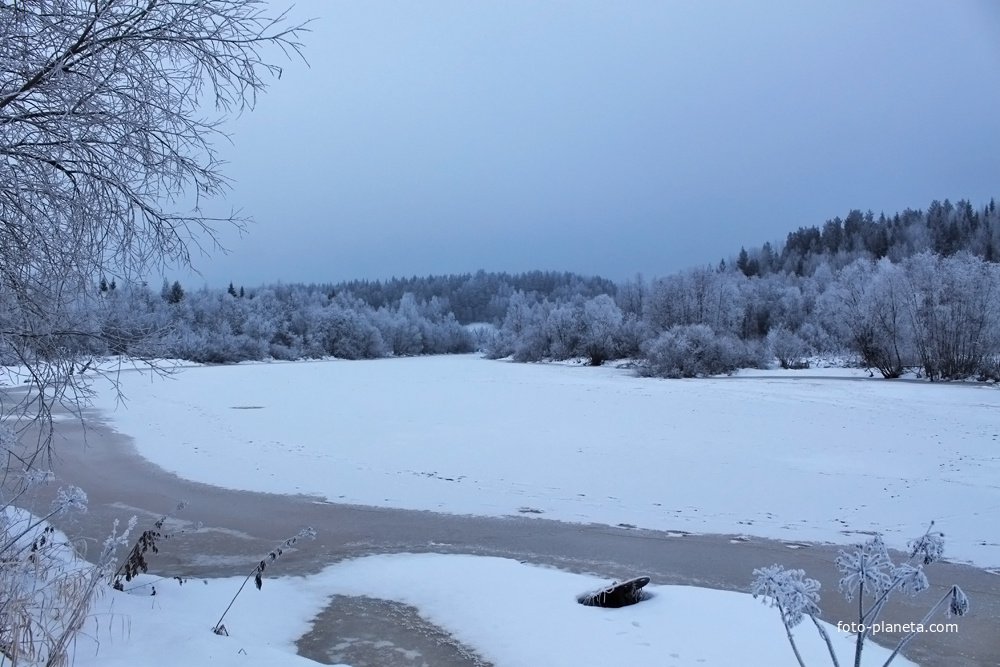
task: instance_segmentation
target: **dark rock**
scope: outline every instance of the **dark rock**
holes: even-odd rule
[[[650,578],[644,576],[627,580],[620,583],[614,582],[606,588],[580,596],[578,600],[582,605],[610,608],[618,608],[634,604],[644,599],[643,587],[649,583]]]

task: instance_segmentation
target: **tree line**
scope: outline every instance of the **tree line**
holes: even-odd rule
[[[748,276],[736,268],[694,268],[646,283],[640,278],[622,283],[614,299],[603,295],[589,299],[582,297],[559,303],[518,292],[511,298],[506,316],[485,347],[488,356],[526,361],[583,357],[596,365],[611,359],[637,359],[642,374],[669,377],[686,377],[724,373],[747,367],[768,367],[774,359],[785,368],[806,367],[813,356],[854,353],[862,364],[888,377],[898,377],[911,367],[927,379],[957,379],[972,378],[1000,380],[1000,265],[963,252],[948,257],[924,251],[895,264],[888,258],[859,257],[838,271],[821,262],[810,276],[782,273]]]
[[[1000,261],[1000,214],[993,199],[978,208],[965,199],[953,204],[946,198],[943,203],[935,199],[926,211],[909,209],[888,216],[882,213],[876,218],[872,212],[850,211],[844,219],[837,217],[827,221],[821,226],[802,227],[788,234],[779,249],[769,242],[749,250],[743,248],[730,261],[747,277],[777,272],[810,275],[823,263],[835,268],[841,268],[861,257],[876,259],[887,257],[896,264],[913,255],[927,252],[947,257],[964,252],[989,262]],[[727,265],[724,258],[720,265]]]
[[[967,201],[955,204],[934,202],[927,210],[878,217],[853,211],[822,226],[796,230],[776,249],[768,243],[713,266],[696,267],[647,282],[640,276],[620,282],[563,272],[479,273],[323,284],[281,284],[247,288],[185,290],[179,281],[165,281],[158,293],[146,286],[103,279],[73,308],[64,309],[56,353],[117,354],[222,363],[272,358],[286,360],[332,356],[349,359],[483,351],[487,357],[531,361],[583,358],[596,365],[615,359],[635,359],[640,374],[679,377],[726,373],[743,367],[805,366],[811,356],[853,354],[864,365],[888,377],[898,377],[911,367],[929,379],[999,378],[1000,350],[1000,268],[991,249],[1000,221],[994,202],[975,210]],[[11,364],[23,358],[24,350],[0,349],[0,361]],[[41,338],[35,352],[42,358],[53,350],[53,341]]]
[[[577,296],[593,297],[602,294],[613,296],[617,288],[613,281],[596,276],[582,276],[571,272],[533,271],[516,274],[480,270],[474,273],[405,278],[394,278],[384,281],[354,280],[331,285],[321,285],[317,288],[336,293],[346,291],[375,309],[397,304],[405,294],[410,294],[419,301],[442,300],[460,323],[494,322],[503,318],[506,310],[506,300],[516,291],[539,295],[552,300],[560,301]]]

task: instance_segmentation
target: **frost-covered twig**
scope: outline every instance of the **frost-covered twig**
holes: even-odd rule
[[[267,566],[283,554],[286,549],[296,544],[299,540],[307,538],[314,539],[317,534],[313,528],[307,527],[294,536],[284,541],[277,547],[269,552],[247,576],[213,629],[214,634],[224,635],[229,634],[222,622],[248,581],[253,576],[256,588],[260,590],[262,586],[262,576]]]
[[[949,591],[935,604],[920,622],[917,627],[921,627],[926,624],[945,601],[950,600],[948,615],[963,616],[968,612],[970,606],[968,599],[959,586],[953,585]],[[917,630],[912,630],[909,634],[905,635],[897,644],[890,656],[882,666],[887,667],[906,644],[917,634]]]

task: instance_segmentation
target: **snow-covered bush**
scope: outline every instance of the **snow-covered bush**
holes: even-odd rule
[[[782,369],[797,369],[808,368],[809,364],[807,358],[811,351],[808,345],[798,334],[790,331],[781,325],[769,331],[766,342],[771,353],[778,361]]]
[[[490,323],[477,322],[470,324],[464,326],[471,340],[472,351],[485,352],[487,347],[495,337],[498,330],[496,326]]]
[[[424,345],[423,354],[458,354],[472,352],[476,347],[472,333],[465,327],[459,324],[452,312],[426,313],[423,327]]]
[[[606,295],[600,295],[584,303],[583,318],[584,329],[581,344],[581,352],[588,358],[591,365],[600,366],[604,361],[614,359],[620,356],[623,316],[621,311],[612,298]]]
[[[802,340],[808,349],[815,353],[824,354],[836,354],[844,352],[845,349],[821,324],[812,322],[805,322],[796,333]]]
[[[668,378],[699,377],[731,373],[741,368],[752,367],[766,367],[766,360],[762,358],[762,346],[748,344],[731,335],[717,335],[708,325],[675,326],[644,345],[639,370],[642,375]]]
[[[982,361],[977,377],[978,381],[989,382],[1000,382],[1000,356],[988,356]]]
[[[386,356],[387,350],[381,332],[366,315],[365,311],[342,309],[336,305],[325,310],[318,322],[316,335],[321,342],[325,353],[343,359],[371,359]]]
[[[545,329],[549,344],[549,356],[553,359],[559,360],[568,359],[579,356],[583,341],[586,334],[586,324],[584,320],[584,311],[578,304],[568,303],[556,307],[550,312],[545,325]]]
[[[518,291],[511,295],[506,314],[497,334],[487,345],[486,351],[487,357],[495,359],[512,356],[519,361],[536,361],[547,357],[548,348],[543,330],[544,320],[523,292]]]
[[[635,337],[646,329],[639,325],[634,314],[625,319],[620,309],[610,296],[602,294],[589,299],[577,296],[568,302],[556,305],[547,300],[533,302],[519,291],[511,296],[507,313],[497,333],[487,340],[484,349],[489,358],[511,357],[516,361],[523,362],[585,358],[593,365],[599,365],[605,361],[620,358],[626,350],[638,349],[638,342]]]
[[[619,332],[619,347],[618,352],[620,358],[636,358],[640,356],[643,342],[649,338],[651,334],[647,323],[637,315],[629,313],[624,315]]]

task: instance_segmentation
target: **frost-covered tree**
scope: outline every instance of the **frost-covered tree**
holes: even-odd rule
[[[907,335],[904,306],[906,297],[901,268],[885,259],[876,262],[860,259],[842,269],[835,288],[830,290],[826,297],[830,326],[842,329],[842,335],[860,355],[863,364],[878,371],[886,378],[900,377],[907,363]]]
[[[558,360],[568,359],[578,356],[581,352],[587,328],[584,318],[584,310],[579,303],[566,303],[552,309],[546,323],[545,330],[548,341],[548,351],[551,358]]]
[[[739,273],[722,273],[705,268],[696,268],[652,281],[643,315],[651,329],[658,333],[667,330],[676,325],[705,324],[717,331],[735,331],[739,317],[739,305],[741,301],[741,286],[747,283],[747,279]]]
[[[534,320],[531,304],[523,292],[519,291],[510,295],[503,321],[495,337],[487,346],[487,355],[491,358],[503,358],[513,354],[522,340],[533,326]]]
[[[963,253],[946,258],[925,253],[910,258],[905,265],[907,287],[906,309],[912,329],[913,342],[926,376],[931,379],[960,379],[975,376],[989,359],[1000,351],[1000,266]]]
[[[396,356],[409,356],[421,354],[424,349],[424,332],[421,324],[422,320],[415,297],[410,293],[405,293],[401,299],[399,305],[395,308],[385,307],[381,309],[379,319],[383,336],[388,343],[392,354]]]
[[[583,316],[584,329],[581,344],[581,350],[588,359],[591,365],[601,365],[604,361],[617,358],[622,347],[622,332],[623,316],[621,311],[612,298],[606,295],[600,295],[584,303]]]
[[[295,53],[300,27],[286,25],[283,16],[273,16],[264,3],[251,0],[21,0],[0,3],[0,267],[0,347],[30,370],[34,383],[58,401],[69,381],[81,338],[101,338],[101,331],[88,328],[75,315],[88,310],[96,296],[91,288],[102,276],[127,282],[165,262],[188,263],[190,242],[211,245],[218,227],[243,224],[239,217],[209,218],[196,202],[223,192],[227,186],[214,146],[226,114],[250,108],[266,86],[266,78],[281,71],[263,58],[264,50],[276,46]]]
[[[619,285],[616,295],[616,302],[624,315],[632,315],[637,318],[642,318],[644,313],[645,303],[648,296],[648,287],[641,273],[638,273],[633,280],[627,280]]]
[[[97,288],[101,278],[119,279],[124,286],[166,263],[187,265],[191,243],[212,246],[218,227],[243,224],[239,217],[209,218],[198,203],[225,190],[226,184],[214,146],[226,114],[250,108],[278,68],[262,56],[275,46],[296,53],[300,27],[288,26],[262,2],[247,0],[1,0],[0,5],[0,357],[19,366],[31,382],[22,402],[0,400],[0,423],[19,417],[39,419],[51,426],[51,407],[58,401],[75,408],[84,391],[80,368],[92,369],[86,356],[103,347],[122,350],[134,330],[116,307],[101,324],[93,317],[106,293]],[[0,580],[0,655],[13,661],[64,665],[71,638],[82,625],[100,570],[95,568],[83,582],[65,580],[61,585],[71,602],[27,614],[23,601],[34,599],[24,576]],[[30,553],[38,571],[40,556],[10,537],[7,508],[52,460],[50,427],[44,435],[31,443],[1,432],[4,486],[0,492],[0,574],[10,573]],[[44,623],[51,618],[63,619],[64,625]],[[101,555],[98,568],[110,562]]]

